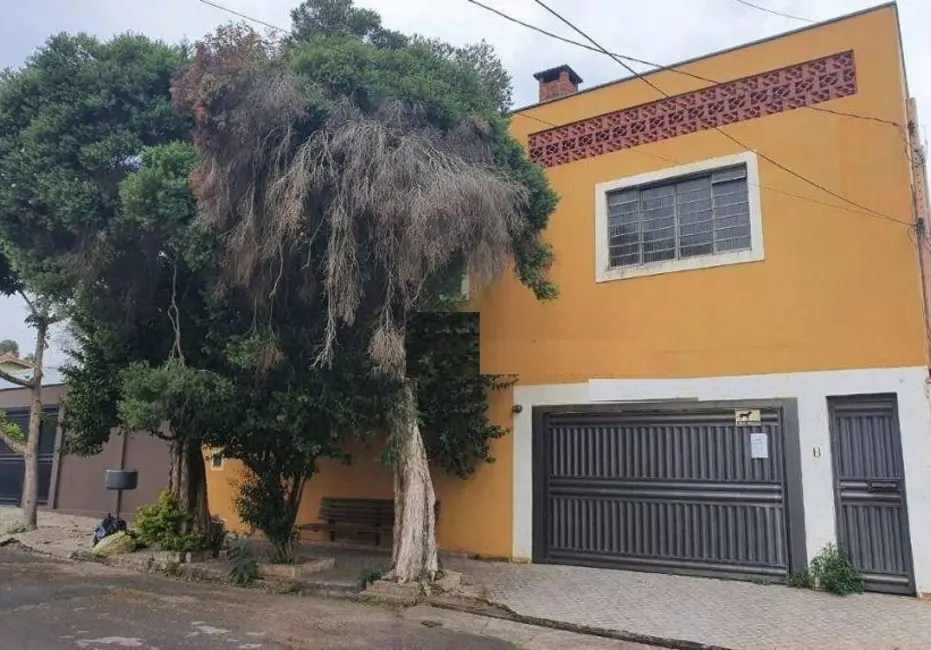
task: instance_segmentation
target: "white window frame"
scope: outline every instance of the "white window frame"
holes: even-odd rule
[[[756,153],[748,151],[743,153],[710,159],[597,184],[595,188],[595,274],[597,283],[676,272],[763,261],[764,257],[758,161]],[[710,254],[673,260],[665,260],[621,267],[610,267],[608,227],[608,194],[628,188],[652,184],[700,173],[741,165],[746,165],[751,245],[749,250]]]
[[[224,470],[225,459],[219,451],[215,450],[212,450],[209,456],[209,460],[208,465],[211,471],[220,471]],[[215,462],[219,458],[219,465],[216,465]]]

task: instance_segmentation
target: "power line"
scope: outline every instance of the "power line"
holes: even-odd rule
[[[816,21],[807,18],[785,13],[752,3],[746,0],[733,0],[736,2],[745,6],[765,12],[774,15],[807,23],[812,24],[816,23]]]
[[[287,34],[290,31],[285,29],[264,21],[245,14],[208,0],[198,0],[202,3],[239,17],[245,20],[261,25],[278,32]]]
[[[565,37],[514,17],[478,0],[466,0],[470,3],[513,23],[564,43],[602,54],[606,54],[603,50],[573,39]],[[643,59],[616,53],[606,53],[615,57],[654,68],[649,73],[668,71],[702,81],[718,85],[725,83],[678,67],[660,64]],[[877,117],[839,111],[822,107],[807,105],[802,108],[834,115],[876,122],[890,125],[903,130],[904,126],[895,121]]]
[[[880,217],[897,223],[909,225],[905,222],[856,202],[820,184],[793,170],[763,153],[756,151],[757,155],[787,173],[834,197]],[[672,98],[669,94],[662,90],[643,75],[603,48],[600,44],[562,15],[548,6],[543,0],[533,0],[539,5],[591,43],[605,54],[609,56],[627,70],[666,98]],[[710,125],[713,129],[720,133],[744,150],[751,151],[749,147],[717,125]]]
[[[469,2],[494,13],[510,21],[558,40],[593,51],[605,54],[616,59],[625,59],[663,70],[667,70],[719,85],[721,82],[672,67],[667,67],[640,59],[608,52],[598,45],[593,46],[560,36],[514,18],[476,0],[468,0]],[[905,225],[909,224],[851,201],[789,170],[785,170],[819,189],[855,206],[859,209],[836,205],[763,185],[757,185],[759,188],[824,206],[891,221]],[[223,6],[209,0],[198,0],[202,3],[283,33],[289,33],[285,29]],[[878,118],[847,113],[809,106],[808,108],[838,115],[881,122],[900,127],[897,123]],[[561,126],[537,117],[522,113],[514,113],[524,118],[533,120],[555,129]],[[645,81],[664,96],[669,97],[669,95],[651,83],[633,69],[617,61],[635,76]],[[678,165],[684,164],[679,161],[634,149],[636,153],[656,158]],[[782,168],[780,164],[758,152],[759,156]],[[552,13],[556,13],[542,3],[538,3]],[[726,136],[733,140],[730,135],[715,127]],[[580,30],[570,24],[576,31]],[[747,146],[741,145],[745,150]]]

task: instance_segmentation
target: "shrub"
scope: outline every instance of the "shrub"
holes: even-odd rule
[[[253,582],[258,577],[258,565],[246,541],[239,541],[234,543],[230,550],[229,557],[230,568],[229,575],[233,583],[241,586],[245,586]]]
[[[361,589],[365,589],[372,584],[382,578],[382,571],[376,568],[368,567],[361,570],[358,577],[358,582]]]
[[[156,504],[138,507],[133,525],[138,543],[143,546],[156,548],[167,551],[180,552],[192,552],[202,550],[207,547],[206,540],[200,535],[185,532],[190,526],[189,518],[180,508],[177,502],[170,492],[166,491],[161,493]]]
[[[845,595],[853,593],[862,593],[864,588],[863,577],[852,564],[845,550],[829,543],[811,562],[809,571],[812,582],[816,588],[838,595]]]
[[[300,532],[294,527],[300,500],[300,492],[284,482],[276,472],[271,471],[266,474],[251,474],[240,484],[236,502],[237,509],[242,521],[254,529],[261,531],[272,546],[271,561],[277,564],[293,564],[295,542],[298,538]]]
[[[807,569],[802,571],[789,574],[787,583],[790,588],[809,589],[813,588],[812,580],[810,572]]]

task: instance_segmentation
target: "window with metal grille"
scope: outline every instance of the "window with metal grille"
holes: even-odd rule
[[[608,194],[608,237],[610,268],[627,267],[751,249],[751,229],[746,164],[701,173],[658,183],[628,188]]]

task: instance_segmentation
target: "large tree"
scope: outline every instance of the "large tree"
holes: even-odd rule
[[[180,270],[165,248],[164,230],[172,225],[157,222],[175,206],[154,213],[155,221],[148,221],[126,206],[121,189],[124,180],[139,171],[145,148],[188,137],[190,124],[172,109],[169,92],[171,75],[187,61],[185,51],[138,36],[119,36],[105,43],[87,35],[61,35],[50,38],[20,69],[3,74],[0,89],[0,236],[24,284],[43,300],[31,303],[39,309],[46,301],[65,306],[76,333],[76,361],[64,372],[70,388],[64,422],[68,444],[77,452],[97,452],[120,421],[118,409],[124,368],[134,363],[161,363],[172,353],[177,328],[169,313]],[[36,360],[40,366],[42,345],[37,345]]]
[[[245,28],[222,29],[198,45],[193,64],[173,88],[176,103],[196,117],[195,144],[201,159],[193,179],[203,219],[225,232],[230,279],[247,290],[257,305],[274,306],[284,277],[303,301],[325,305],[326,319],[318,353],[307,362],[319,365],[339,363],[340,334],[346,327],[366,336],[368,353],[377,371],[401,387],[389,413],[396,505],[393,577],[401,582],[432,579],[438,569],[434,513],[435,498],[418,414],[417,387],[407,356],[409,324],[417,312],[454,309],[452,297],[464,271],[475,289],[497,277],[509,264],[540,300],[555,297],[555,287],[545,278],[552,254],[540,236],[557,201],[540,170],[530,163],[518,143],[509,136],[500,89],[489,83],[489,56],[466,56],[466,51],[415,38],[379,39],[380,21],[340,0],[315,0],[295,10],[295,37],[279,51]],[[302,273],[289,273],[298,264]]]

